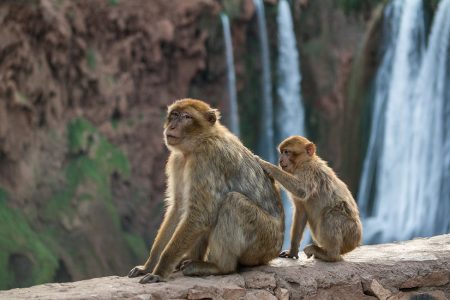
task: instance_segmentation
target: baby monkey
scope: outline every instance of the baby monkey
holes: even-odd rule
[[[304,251],[308,258],[312,257],[331,262],[343,260],[341,255],[353,250],[360,244],[362,236],[362,227],[356,203],[345,183],[339,179],[331,168],[316,153],[316,146],[306,138],[299,136],[292,136],[283,141],[279,146],[280,158],[279,162],[281,169],[257,157],[260,164],[264,170],[287,190],[294,206],[293,220],[291,230],[291,249],[280,252],[280,257],[298,258],[298,250],[306,223],[309,226],[313,240],[313,244],[306,246]]]

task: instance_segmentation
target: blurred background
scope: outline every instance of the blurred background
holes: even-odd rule
[[[125,275],[131,267],[144,262],[162,217],[165,185],[164,167],[168,154],[162,139],[162,126],[168,104],[179,98],[191,97],[205,100],[222,111],[224,123],[241,138],[245,145],[269,161],[277,162],[276,145],[288,135],[303,134],[316,143],[318,152],[347,184],[358,202],[364,221],[364,244],[381,243],[447,233],[450,229],[450,0],[266,0],[77,0],[2,0],[0,4],[0,289],[28,286],[46,282],[64,282],[114,274]],[[290,217],[290,205],[286,202],[286,214]]]

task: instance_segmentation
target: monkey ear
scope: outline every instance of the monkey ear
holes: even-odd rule
[[[315,144],[313,143],[308,143],[305,147],[306,151],[309,156],[313,156],[315,154],[316,148]]]
[[[206,115],[206,118],[211,125],[215,124],[216,120],[217,122],[218,117],[216,113],[216,110],[209,110]]]

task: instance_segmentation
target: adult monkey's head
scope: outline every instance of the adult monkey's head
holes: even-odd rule
[[[218,110],[212,108],[206,103],[200,100],[188,99],[182,99],[175,102],[168,107],[168,112],[164,127],[164,139],[167,146],[170,150],[178,150],[184,152],[188,152],[194,150],[205,137],[209,137],[211,134],[219,124],[220,114]]]

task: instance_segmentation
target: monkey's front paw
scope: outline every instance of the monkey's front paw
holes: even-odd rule
[[[257,160],[260,166],[266,174],[271,176],[272,174],[272,172],[270,168],[271,166],[271,164],[267,162],[256,156],[257,158]]]
[[[303,250],[307,257],[307,258],[311,258],[314,254],[315,252],[314,245],[308,245],[308,246],[303,249],[305,250]]]
[[[141,279],[140,279],[139,283],[143,284],[150,283],[165,282],[166,280],[162,277],[158,275],[151,274],[147,274]]]
[[[136,266],[128,273],[128,277],[132,278],[133,277],[137,277],[149,273],[149,271],[143,266]]]
[[[298,259],[298,252],[296,252],[288,250],[286,250],[282,251],[279,255],[279,257],[285,258],[289,258]]]
[[[253,155],[254,157],[260,165],[263,165],[264,163],[268,163],[267,162],[257,155]]]

